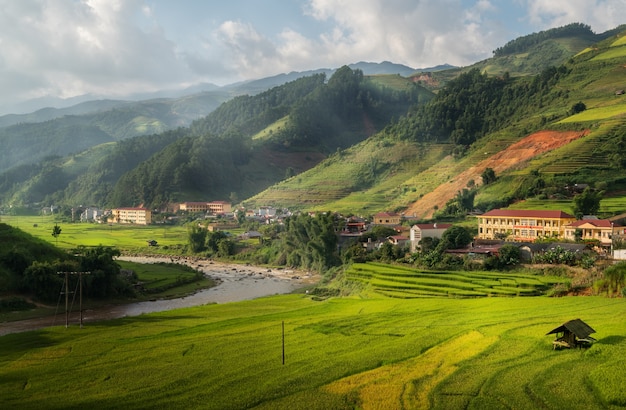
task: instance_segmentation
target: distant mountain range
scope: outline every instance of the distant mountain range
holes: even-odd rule
[[[175,201],[228,199],[248,206],[273,205],[301,209],[335,210],[366,214],[386,210],[406,213],[416,218],[428,218],[435,214],[451,216],[466,209],[466,199],[476,200],[476,208],[487,209],[536,196],[544,198],[568,198],[562,188],[573,183],[584,183],[611,194],[626,191],[626,162],[619,153],[626,147],[625,105],[619,91],[625,89],[626,27],[595,35],[588,26],[576,24],[520,38],[498,49],[491,58],[463,68],[446,66],[419,70],[393,63],[356,63],[348,67],[291,73],[221,87],[205,84],[188,90],[191,95],[135,101],[103,100],[84,102],[71,107],[43,109],[27,115],[1,117],[9,126],[0,127],[0,205],[50,204],[116,206],[142,205],[161,208]],[[481,172],[487,168],[495,169],[497,181],[482,185]]]
[[[323,73],[330,77],[336,69],[324,68],[313,70],[285,73],[255,80],[239,82],[223,86],[219,86],[211,83],[202,83],[176,90],[164,90],[147,93],[138,93],[130,95],[123,99],[109,97],[104,95],[98,96],[88,94],[65,99],[54,97],[42,97],[21,102],[12,107],[0,108],[0,111],[10,111],[11,113],[0,116],[0,127],[26,122],[41,122],[68,115],[78,115],[87,114],[114,108],[134,102],[158,99],[177,99],[191,97],[197,94],[227,96],[231,97],[246,94],[253,95],[302,77]],[[396,74],[406,77],[419,72],[431,72],[449,69],[454,67],[446,64],[428,68],[412,68],[405,65],[385,61],[380,63],[368,62],[360,62],[347,65],[353,69],[361,69],[365,75],[373,75]],[[198,118],[209,112],[203,111],[196,117]]]

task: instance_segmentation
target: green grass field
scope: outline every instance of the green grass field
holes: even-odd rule
[[[237,303],[199,307],[145,315],[71,328],[58,327],[0,337],[0,407],[28,409],[81,408],[106,409],[121,408],[290,409],[452,409],[621,408],[626,405],[626,305],[623,300],[597,297],[539,297],[458,299],[444,298],[401,300],[389,298],[339,298],[316,302],[304,295],[284,295]],[[596,343],[587,350],[553,351],[550,330],[573,318],[581,318],[596,330]],[[282,363],[282,322],[285,329],[285,364]]]
[[[127,250],[141,250],[151,253],[157,253],[165,247],[169,253],[174,253],[171,247],[187,244],[187,229],[183,226],[151,225],[150,226],[83,223],[58,223],[62,230],[57,242],[51,233],[56,221],[52,216],[17,216],[1,215],[0,221],[16,227],[34,236],[47,241],[65,249],[72,249],[81,245],[86,246],[111,246]],[[159,246],[147,248],[147,240],[156,240]]]

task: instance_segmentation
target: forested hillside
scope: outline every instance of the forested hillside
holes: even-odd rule
[[[177,99],[167,99],[136,102],[119,102],[85,103],[78,106],[62,110],[47,109],[28,115],[1,117],[1,121],[15,124],[0,129],[0,138],[3,148],[0,152],[0,173],[15,166],[35,164],[48,156],[65,156],[77,153],[103,143],[121,140],[137,136],[159,133],[176,128],[189,125],[191,121],[205,115],[231,96],[227,93],[213,93],[202,93]]]
[[[194,122],[191,127],[191,136],[176,142],[122,177],[112,192],[108,202],[114,205],[127,205],[148,204],[159,208],[172,201],[235,198],[245,198],[287,177],[313,167],[327,154],[347,147],[368,137],[394,117],[406,113],[409,107],[428,100],[433,95],[418,85],[410,84],[404,89],[391,89],[368,79],[360,71],[342,67],[326,82],[323,74],[303,78],[254,96],[238,97],[224,104],[204,119]],[[281,120],[282,124],[262,138],[253,138],[261,131]]]

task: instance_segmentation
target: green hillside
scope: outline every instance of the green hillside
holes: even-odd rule
[[[141,135],[158,133],[188,125],[194,120],[204,116],[230,97],[226,92],[199,93],[198,94],[177,99],[161,99],[136,102],[92,102],[61,110],[41,110],[33,114],[17,116],[3,116],[0,120],[12,125],[0,128],[0,138],[4,149],[0,151],[0,172],[21,165],[33,164],[49,156],[63,156],[72,155],[100,144],[130,138]]]
[[[16,292],[23,287],[22,278],[23,271],[35,261],[40,263],[67,260],[69,255],[57,248],[46,241],[34,237],[18,229],[3,223],[0,223],[0,254],[0,290],[3,292]]]
[[[397,210],[418,219],[452,214],[456,194],[471,187],[477,206],[487,209],[534,197],[557,198],[568,194],[561,187],[571,183],[601,184],[597,187],[613,197],[624,187],[618,171],[626,168],[615,147],[624,147],[623,126],[626,102],[616,91],[626,88],[624,69],[626,48],[618,29],[595,35],[587,26],[575,24],[519,38],[494,51],[494,57],[469,67],[440,71],[436,95],[425,88],[429,81],[395,75],[364,76],[361,71],[342,66],[328,79],[324,73],[313,74],[254,95],[236,96],[187,128],[141,138],[126,145],[116,142],[114,151],[102,150],[99,160],[89,153],[81,163],[68,166],[80,154],[7,169],[0,177],[2,203],[21,205],[40,202],[110,206],[145,205],[164,208],[171,201],[219,199],[245,200],[245,206],[275,205],[299,209],[335,210],[368,214],[383,210]],[[157,100],[122,108],[35,124],[20,124],[12,135],[5,138],[7,149],[0,153],[13,161],[26,152],[35,159],[59,149],[79,153],[83,144],[110,143],[117,140],[134,141],[128,136],[170,126],[178,119],[167,101]],[[481,172],[488,168],[496,169],[498,179],[492,184],[482,187]],[[31,143],[27,151],[16,149],[14,134]],[[71,124],[85,136],[76,142],[67,128]],[[44,135],[58,136],[41,148]],[[193,105],[178,100],[180,112]]]
[[[507,205],[518,200],[539,196],[545,199],[568,197],[564,187],[569,184],[586,183],[604,190],[609,197],[623,191],[626,181],[619,171],[626,169],[619,152],[626,143],[626,98],[615,91],[626,88],[626,47],[619,34],[607,37],[587,51],[571,57],[561,66],[547,68],[537,75],[493,77],[470,70],[449,81],[431,102],[416,109],[367,141],[336,154],[314,169],[285,181],[251,198],[246,204],[252,206],[268,204],[298,208],[328,209],[369,214],[380,211],[397,210],[418,218],[429,218],[444,211],[460,190],[471,187],[476,192],[475,203],[483,209]],[[488,167],[496,169],[498,178],[494,184],[482,187],[481,172]],[[574,112],[573,107],[581,102],[583,110]]]

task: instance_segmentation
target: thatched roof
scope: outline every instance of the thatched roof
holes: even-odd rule
[[[567,322],[547,333],[546,335],[558,333],[567,331],[574,334],[577,338],[582,339],[588,339],[590,334],[595,333],[595,330],[588,325],[580,319],[575,319]]]

